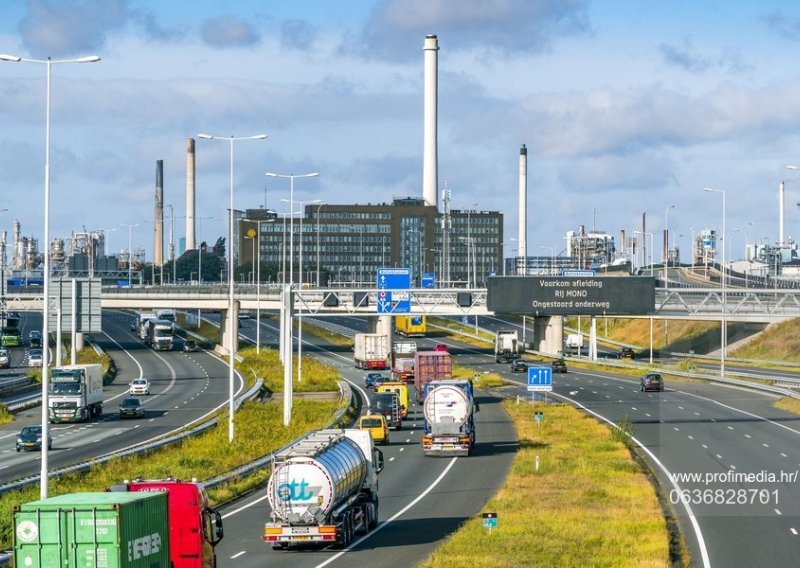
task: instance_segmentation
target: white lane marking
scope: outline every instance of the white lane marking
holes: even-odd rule
[[[649,413],[645,413],[647,417],[651,417],[651,414]]]
[[[678,427],[674,427],[672,428],[676,431],[679,431],[679,428]]]
[[[233,555],[229,558],[234,559],[235,559],[247,553],[245,552],[247,551],[242,551],[238,553]]]
[[[782,452],[781,451],[780,455],[785,458],[789,457],[788,456],[788,455]]]
[[[632,407],[631,406],[632,410],[636,411],[639,410],[635,407]]]
[[[770,447],[769,444],[763,443],[762,442],[762,446],[766,448],[769,448]]]
[[[797,535],[798,533],[798,531],[794,528],[790,528],[790,532],[791,530],[792,534]]]
[[[747,434],[745,434],[745,437],[749,439],[753,438],[752,437],[751,435]]]
[[[694,415],[699,416],[700,416],[700,413],[698,412],[693,412]]]
[[[722,458],[722,456],[718,454],[715,454],[716,458],[721,460]]]
[[[703,535],[696,517],[689,503],[682,500],[681,501],[696,536],[697,542],[702,560],[702,566],[705,568],[710,568],[711,564]],[[665,473],[666,477],[678,493],[682,495],[682,489],[674,479],[673,475],[651,450],[644,444],[635,437],[631,436],[631,440],[643,451],[647,454],[656,465]],[[552,396],[567,400],[571,402],[580,408],[601,420],[607,423],[613,427],[618,428],[617,424],[609,419],[597,413],[575,400],[555,392],[551,392]]]
[[[314,567],[315,568],[322,568],[333,562],[344,554],[384,528],[389,524],[393,522],[421,500],[443,480],[458,458],[454,457],[444,469],[437,479],[419,495],[412,501],[394,515],[385,521],[381,523],[373,530],[352,543],[348,547]]]
[[[775,509],[776,514],[778,515],[782,515],[781,511],[779,509]]]
[[[716,419],[712,417],[711,419],[710,417],[710,421],[713,422],[717,422],[717,420]]]
[[[390,462],[395,460],[395,458],[393,455],[389,460]]]
[[[732,430],[734,430],[734,428],[730,426],[727,426],[727,429]]]
[[[708,446],[706,444],[702,444],[702,446],[704,449],[708,449]]]
[[[690,435],[688,435],[688,437],[690,440],[694,440],[694,437]]]
[[[678,409],[683,410],[684,410],[684,407],[680,406],[678,406]]]
[[[735,466],[731,464],[730,466],[729,464],[729,468],[733,470],[736,470],[737,469],[736,466]]]
[[[401,447],[399,450],[400,452],[404,451],[404,448]]]

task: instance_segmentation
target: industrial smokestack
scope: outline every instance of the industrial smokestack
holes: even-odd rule
[[[527,258],[527,162],[527,152],[526,145],[522,144],[519,154],[519,187],[518,236],[518,256],[523,259],[523,270],[525,271],[524,264]]]
[[[154,265],[159,266],[163,265],[163,160],[156,160],[155,207],[154,238]]]
[[[779,247],[782,247],[784,243],[784,236],[785,196],[785,190],[784,181],[781,181],[779,187]]]
[[[423,156],[423,200],[428,205],[437,206],[438,180],[437,117],[438,77],[438,41],[436,35],[427,35],[424,44],[424,133]]]
[[[192,250],[196,248],[195,243],[195,196],[196,192],[195,181],[195,139],[189,138],[187,142],[186,199],[186,250]]]

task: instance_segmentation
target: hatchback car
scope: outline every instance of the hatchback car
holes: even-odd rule
[[[629,347],[623,347],[618,351],[618,355],[620,359],[626,358],[630,359],[634,359],[635,358],[635,354],[633,349]]]
[[[8,349],[0,349],[0,368],[6,368],[10,367],[10,355]]]
[[[510,364],[510,369],[512,373],[521,372],[527,372],[529,364],[526,360],[520,358],[513,360]]]
[[[551,363],[553,373],[567,373],[567,367],[566,362],[562,359],[557,359]]]
[[[120,418],[135,417],[145,417],[145,410],[141,399],[136,397],[126,397],[120,402],[119,409]]]
[[[29,331],[29,343],[30,347],[35,348],[42,348],[42,335],[40,331],[36,330]]]
[[[389,439],[388,428],[388,424],[385,418],[382,414],[369,414],[371,415],[362,416],[358,422],[358,428],[362,430],[367,430],[371,433],[374,443],[386,445]]]
[[[42,450],[42,429],[41,425],[24,426],[16,438],[16,451],[19,452],[22,450]],[[52,449],[52,438],[48,431],[48,439],[47,448]]]
[[[41,367],[43,363],[43,353],[41,348],[31,348],[28,353],[28,367]]]
[[[137,378],[132,381],[129,385],[129,393],[132,395],[150,395],[150,383],[148,379],[144,378]]]
[[[664,382],[662,376],[657,373],[646,373],[641,379],[640,383],[641,391],[645,392],[648,391],[655,391],[664,392]]]
[[[183,351],[186,352],[195,352],[199,349],[198,348],[196,341],[189,339],[185,339],[183,345]]]

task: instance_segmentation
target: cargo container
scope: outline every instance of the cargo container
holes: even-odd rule
[[[168,496],[169,530],[171,568],[213,568],[217,566],[214,548],[223,538],[223,526],[220,513],[210,507],[206,492],[202,484],[195,481],[182,481],[171,478],[160,480],[152,480],[136,479],[112,486],[110,491],[149,492],[165,492]]]
[[[167,502],[167,496],[165,492],[137,493],[104,492],[100,493],[73,493],[27,503],[13,507],[14,566],[26,568],[95,567],[110,568],[166,568],[170,567]]]
[[[415,356],[415,383],[416,401],[422,404],[424,387],[430,380],[443,380],[452,378],[452,356],[446,351],[418,351]]]
[[[346,547],[360,534],[365,534],[378,525],[378,475],[383,467],[383,453],[374,446],[369,431],[354,429],[314,431],[291,445],[275,454],[267,494],[271,510],[270,521],[265,523],[263,539],[277,549],[300,545],[335,545],[341,548]]]

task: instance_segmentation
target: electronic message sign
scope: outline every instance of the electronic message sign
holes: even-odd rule
[[[647,315],[655,312],[655,279],[651,277],[612,277],[523,276],[519,277],[499,277],[489,278],[487,297],[487,310],[497,313],[520,314],[537,316],[568,315]]]

